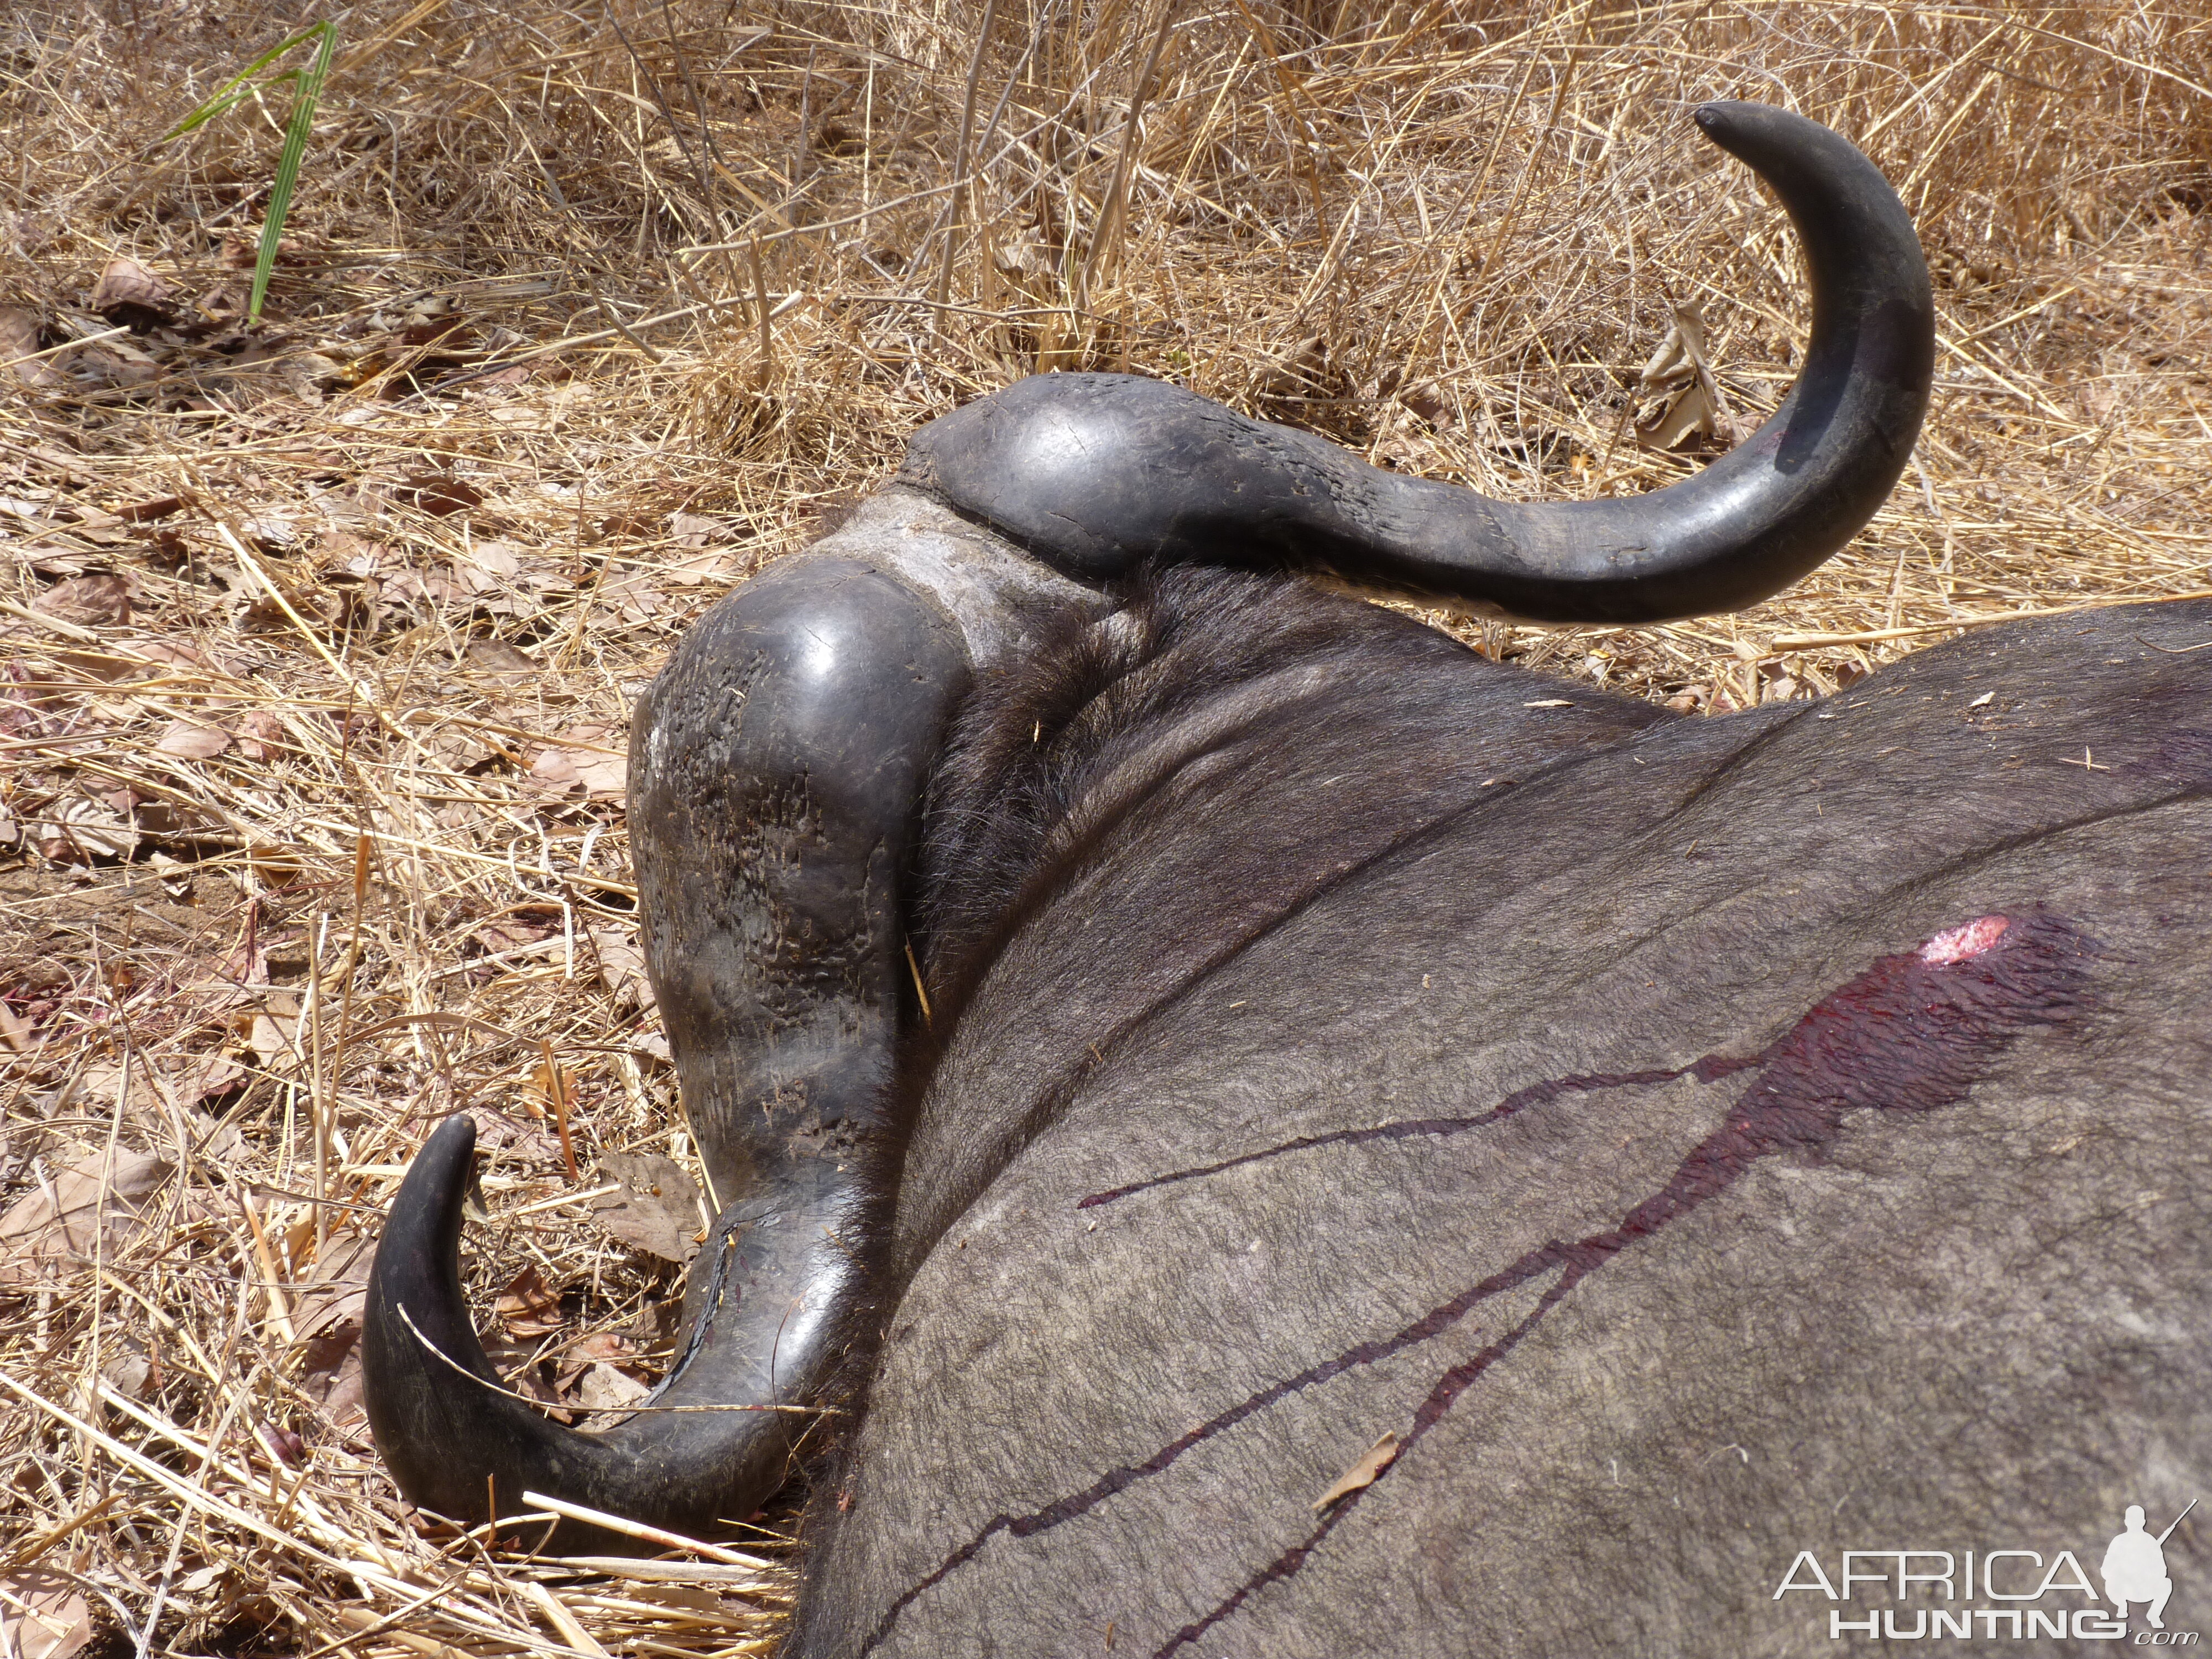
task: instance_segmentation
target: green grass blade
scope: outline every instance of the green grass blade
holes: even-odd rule
[[[278,250],[283,225],[313,122],[322,88],[334,54],[337,36],[336,23],[327,20],[295,37],[294,44],[319,35],[319,43],[313,62],[296,82],[295,100],[264,215],[264,224],[257,255],[248,316],[250,321],[258,319]]]
[[[326,21],[294,35],[264,53],[163,135],[161,143],[166,143],[198,129],[251,95],[253,80],[268,66],[300,45],[322,33],[327,40],[334,32],[335,25]],[[326,69],[329,59],[329,48],[326,44],[320,60]]]

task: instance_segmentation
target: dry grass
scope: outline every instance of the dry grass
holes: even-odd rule
[[[2212,171],[2212,28],[2181,4],[1877,6],[1672,0],[1644,7],[1237,0],[1163,19],[1157,0],[1006,0],[967,7],[371,0],[338,13],[115,0],[106,12],[27,0],[0,21],[0,358],[48,350],[0,376],[0,1647],[216,1653],[764,1652],[787,1591],[778,1571],[698,1560],[659,1582],[519,1559],[499,1540],[419,1534],[365,1441],[351,1342],[372,1218],[439,1115],[473,1107],[495,1146],[469,1268],[520,1378],[573,1406],[617,1400],[659,1363],[672,1270],[610,1232],[594,1161],[614,1151],[686,1152],[635,950],[620,799],[624,708],[691,615],[890,468],[915,425],[1039,366],[1132,367],[1505,497],[1646,489],[1697,464],[1636,443],[1634,380],[1680,305],[1698,307],[1734,416],[1747,427],[1786,385],[1804,316],[1785,224],[1741,170],[1695,140],[1686,108],[1716,94],[1781,99],[1859,137],[1905,191],[1939,271],[1940,392],[1916,467],[1872,529],[1810,581],[1747,616],[1642,629],[1468,629],[1483,649],[1707,708],[1822,691],[1911,647],[2006,614],[2212,586],[2206,263]],[[282,98],[167,146],[161,132],[290,26],[327,14],[343,33],[264,323],[243,325],[246,258],[278,148]],[[158,282],[144,332],[106,336],[94,281],[125,257]],[[27,1598],[70,1634],[46,1647]]]

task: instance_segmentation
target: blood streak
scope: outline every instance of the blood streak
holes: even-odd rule
[[[1807,1012],[1788,1035],[1760,1055],[1765,1066],[1723,1125],[1690,1151],[1664,1187],[1628,1211],[1613,1227],[1569,1243],[1547,1243],[1487,1281],[1505,1289],[1555,1265],[1565,1270],[1528,1316],[1490,1346],[1442,1374],[1419,1407],[1393,1462],[1368,1486],[1346,1495],[1313,1529],[1154,1651],[1160,1659],[1191,1644],[1267,1585],[1293,1577],[1319,1546],[1407,1456],[1468,1387],[1590,1275],[1637,1240],[1654,1235],[1727,1190],[1758,1158],[1779,1151],[1816,1152],[1835,1139],[1847,1109],[1923,1112],[1955,1103],[2024,1030],[2067,1023],[2081,1012],[2086,966],[2095,947],[2069,923],[2036,910],[2019,918],[1990,915],[1934,936],[1913,952],[1884,957]]]
[[[1729,1189],[1759,1158],[1785,1151],[1816,1157],[1838,1135],[1846,1113],[1856,1109],[1923,1113],[1958,1103],[2022,1031],[2070,1023],[2084,1011],[2085,975],[2097,947],[2068,921],[2036,909],[1983,916],[1934,935],[1916,950],[1882,957],[1808,1010],[1778,1041],[1748,1058],[1709,1054],[1681,1068],[1561,1079],[1528,1086],[1486,1112],[1462,1118],[1420,1120],[1300,1141],[1091,1196],[1084,1205],[1106,1204],[1146,1188],[1338,1139],[1361,1141],[1484,1127],[1532,1104],[1587,1089],[1692,1077],[1705,1084],[1754,1067],[1759,1072],[1723,1124],[1688,1151],[1666,1182],[1602,1230],[1571,1242],[1554,1240],[1528,1251],[1395,1334],[1358,1344],[1231,1406],[1140,1462],[1111,1469],[1085,1488],[1029,1514],[1000,1514],[892,1602],[861,1650],[873,1650],[910,1603],[975,1557],[994,1535],[1033,1536],[1074,1519],[1128,1487],[1168,1469],[1187,1451],[1291,1394],[1429,1340],[1492,1298],[1555,1272],[1558,1276],[1528,1316],[1482,1351],[1441,1374],[1419,1408],[1396,1460],[1373,1483],[1336,1503],[1310,1531],[1156,1650],[1159,1659],[1190,1644],[1267,1586],[1294,1577],[1321,1542],[1396,1469],[1464,1391],[1586,1279],[1638,1241],[1654,1236]]]

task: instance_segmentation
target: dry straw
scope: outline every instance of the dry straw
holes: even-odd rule
[[[764,1653],[789,1592],[781,1570],[679,1551],[657,1569],[528,1559],[532,1527],[425,1534],[404,1510],[362,1432],[351,1343],[368,1237],[403,1164],[442,1113],[475,1109],[492,1149],[467,1272],[509,1376],[572,1414],[629,1402],[665,1357],[673,1251],[696,1214],[640,1216],[607,1158],[689,1158],[638,957],[620,798],[626,706],[691,616],[885,474],[916,424],[1038,367],[1129,367],[1330,434],[1376,459],[1523,499],[1650,489],[1699,464],[1634,436],[1663,395],[1638,378],[1683,314],[1740,431],[1790,380],[1807,308],[1780,214],[1686,118],[1709,96],[1778,100],[1857,136],[1904,190],[1937,270],[1941,361],[1930,428],[1897,496],[1844,557],[1754,612],[1659,629],[1464,630],[1483,650],[1703,709],[1814,694],[1948,632],[2005,617],[2212,586],[2205,206],[2212,193],[2212,29],[2194,5],[1515,4],[1003,0],[990,7],[641,0],[371,0],[346,9],[260,325],[243,315],[284,108],[241,109],[170,145],[161,134],[307,17],[294,6],[22,0],[0,21],[0,1646],[38,1651],[417,1655]],[[775,1518],[732,1536],[750,1559],[788,1553]]]

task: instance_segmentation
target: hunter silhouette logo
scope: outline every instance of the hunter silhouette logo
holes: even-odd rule
[[[1835,1558],[1832,1574],[1817,1551],[1799,1550],[1772,1595],[1777,1602],[1804,1592],[1826,1603],[1830,1640],[1854,1638],[1911,1641],[1955,1638],[1996,1643],[2061,1638],[2159,1648],[2197,1646],[2202,1632],[2167,1630],[2164,1616],[2174,1589],[2164,1547],[2197,1504],[2193,1498],[2161,1532],[2151,1533],[2142,1505],[2129,1505],[2099,1565],[2101,1595],[2087,1571],[2093,1553],[2045,1547],[1848,1549]],[[2139,1608],[2143,1627],[2130,1628],[2130,1615]]]
[[[2145,1512],[2140,1505],[2130,1505],[2124,1514],[2124,1530],[2112,1539],[2103,1559],[2101,1575],[2107,1595],[2123,1620],[2127,1617],[2130,1602],[2147,1602],[2146,1621],[2154,1630],[2164,1630],[2163,1613],[2173,1587],[2164,1561],[2163,1545],[2196,1504],[2194,1498],[2177,1519],[2154,1538],[2145,1530]]]

